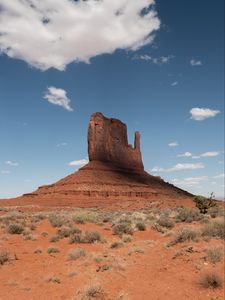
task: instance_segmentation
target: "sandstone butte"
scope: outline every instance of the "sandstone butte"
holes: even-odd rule
[[[88,131],[88,148],[89,162],[74,173],[64,178],[53,184],[41,186],[35,191],[13,199],[5,200],[1,200],[1,205],[36,205],[46,207],[56,206],[63,207],[97,207],[117,209],[127,208],[127,209],[157,206],[171,207],[179,205],[193,206],[192,199],[193,195],[166,182],[159,177],[153,176],[147,173],[144,169],[140,146],[140,136],[139,132],[135,132],[134,146],[128,144],[127,131],[127,125],[117,119],[111,118],[106,118],[102,113],[98,112],[91,115]]]

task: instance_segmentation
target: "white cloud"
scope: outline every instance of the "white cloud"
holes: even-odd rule
[[[157,57],[152,57],[148,55],[144,54],[146,55],[136,55],[131,59],[136,60],[142,60],[151,62],[151,63],[159,65],[168,64],[173,57],[174,59],[174,56],[172,55]]]
[[[209,157],[215,157],[219,155],[221,153],[217,151],[208,151],[210,152],[206,152],[199,155],[193,155],[192,158],[195,159]]]
[[[207,108],[201,108],[195,107],[197,108],[193,108],[190,110],[191,118],[192,119],[198,121],[200,121],[205,120],[205,119],[214,117],[221,112],[218,110],[214,110]]]
[[[56,145],[58,147],[63,147],[69,145],[65,142],[62,142]]]
[[[172,167],[167,169],[156,166],[150,171],[154,173],[163,172],[173,172],[187,170],[192,170],[201,169],[205,167],[204,164],[200,163],[178,163]]]
[[[200,60],[192,59],[190,61],[191,66],[201,66],[202,64],[202,62]]]
[[[178,83],[176,80],[175,82],[171,83],[171,86],[175,86],[179,84]]]
[[[179,186],[186,186],[193,187],[191,186],[198,187],[201,182],[204,181],[208,180],[208,177],[206,176],[203,176],[199,177],[189,177],[182,179],[177,179],[179,178],[172,179],[172,183]]]
[[[178,142],[174,141],[176,142],[171,142],[167,145],[170,147],[175,147],[179,145]]]
[[[176,155],[179,157],[192,157],[192,153],[191,153],[187,151],[187,152],[180,154]]]
[[[15,166],[13,167],[20,165],[16,162],[15,162],[8,160],[9,161],[5,161],[5,164],[11,166]]]
[[[93,0],[85,1],[57,0],[47,0],[43,1],[33,0],[1,0],[0,21],[0,52],[4,53],[10,57],[20,59],[37,68],[44,70],[53,67],[59,70],[64,70],[69,63],[80,61],[88,63],[91,58],[104,53],[112,53],[117,49],[127,49],[136,50],[143,46],[152,42],[154,37],[153,33],[160,28],[160,21],[154,9],[154,0],[107,0],[97,1]]]
[[[214,178],[225,178],[225,174],[223,173],[221,174],[217,174],[219,175],[214,176]]]
[[[65,90],[51,86],[50,88],[49,86],[43,98],[47,100],[49,102],[55,105],[61,106],[65,109],[69,111],[73,111],[73,110],[70,105],[71,101],[67,96],[67,94]]]
[[[88,163],[89,161],[86,159],[80,159],[82,160],[77,160],[69,162],[69,164],[67,165],[72,166],[82,166]]]
[[[11,171],[7,170],[1,170],[1,174],[6,175],[11,173]]]

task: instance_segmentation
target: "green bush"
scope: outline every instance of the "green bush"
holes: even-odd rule
[[[213,207],[217,206],[217,204],[215,200],[214,199],[214,195],[212,192],[209,198],[208,198],[198,195],[199,196],[195,196],[193,201],[195,202],[196,206],[200,211],[200,213],[205,214],[206,214],[211,207]]]
[[[48,247],[47,253],[49,254],[56,253],[60,252],[58,248],[56,248],[50,247],[49,249]]]

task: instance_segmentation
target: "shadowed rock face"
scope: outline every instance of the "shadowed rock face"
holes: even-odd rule
[[[127,127],[124,123],[117,119],[110,118],[106,118],[102,113],[97,112],[97,113],[92,114],[89,125],[88,132],[88,152],[90,161],[94,161],[109,162],[115,166],[120,168],[134,170],[139,172],[144,170],[140,148],[140,136],[139,132],[135,132],[134,148],[133,146],[128,144],[127,131]]]

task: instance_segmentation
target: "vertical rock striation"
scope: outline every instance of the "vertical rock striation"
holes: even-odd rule
[[[124,123],[117,119],[111,118],[107,118],[101,113],[97,112],[97,113],[92,114],[89,125],[88,132],[88,149],[89,161],[95,161],[108,162],[112,164],[117,167],[129,170],[137,171],[139,172],[144,170],[140,148],[140,133],[135,131],[134,147],[128,144],[127,131],[127,127]]]

